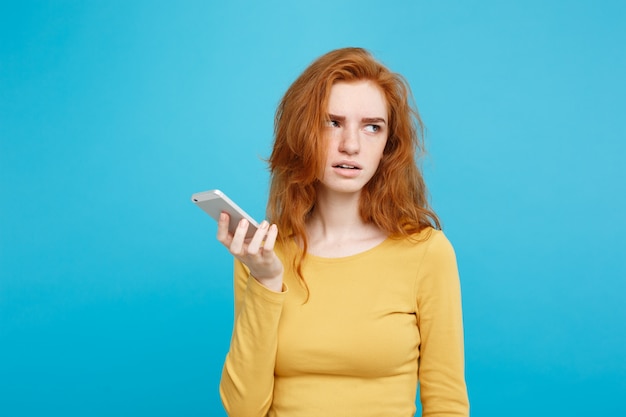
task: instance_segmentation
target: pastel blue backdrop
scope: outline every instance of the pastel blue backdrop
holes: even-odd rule
[[[422,162],[434,205],[457,252],[462,281],[465,320],[467,376],[473,416],[556,416],[625,415],[626,369],[626,166],[626,7],[624,2],[580,0],[453,1],[222,1],[5,1],[0,2],[0,415],[4,417],[43,416],[224,416],[217,391],[222,362],[228,348],[232,321],[231,257],[215,240],[216,224],[189,201],[191,193],[219,187],[257,218],[262,220],[269,179],[264,161],[271,147],[274,107],[290,83],[318,55],[341,46],[363,46],[409,80],[428,130],[429,157]]]

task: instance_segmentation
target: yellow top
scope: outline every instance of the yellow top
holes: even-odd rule
[[[324,258],[308,255],[303,264],[303,274],[310,290],[310,299],[305,304],[306,292],[291,268],[295,246],[276,250],[285,265],[284,292],[271,292],[256,281],[241,263],[235,261],[235,321],[230,350],[226,358],[219,391],[225,408],[230,417],[325,417],[342,416],[403,417],[414,416],[417,385],[419,380],[423,416],[469,416],[469,408],[464,376],[463,334],[459,278],[453,248],[441,231],[428,229],[410,239],[387,239],[376,247],[355,255],[339,258]]]

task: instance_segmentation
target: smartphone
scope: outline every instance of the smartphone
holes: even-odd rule
[[[217,221],[218,221],[221,212],[226,212],[230,215],[229,232],[234,233],[241,219],[245,219],[249,222],[249,226],[246,236],[248,238],[252,238],[259,226],[255,220],[229,198],[221,191],[216,189],[193,194],[191,200],[199,207]]]

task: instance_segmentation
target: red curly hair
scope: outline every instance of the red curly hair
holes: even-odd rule
[[[361,48],[344,48],[332,51],[315,60],[295,81],[287,91],[278,106],[275,115],[275,138],[272,152],[268,161],[271,175],[270,193],[267,208],[268,221],[276,224],[281,232],[278,239],[283,243],[293,238],[302,243],[301,254],[293,261],[298,275],[302,278],[301,263],[307,251],[306,221],[314,209],[317,196],[316,187],[323,171],[327,147],[323,131],[327,118],[330,90],[334,83],[368,80],[377,84],[384,93],[388,106],[389,133],[382,159],[374,176],[362,190],[360,198],[360,215],[365,222],[374,224],[393,238],[413,235],[427,227],[440,228],[438,217],[429,206],[426,187],[421,173],[416,164],[417,159],[424,153],[423,140],[423,125],[416,108],[411,103],[412,98],[409,85],[402,76],[392,72],[379,62],[367,51]]]

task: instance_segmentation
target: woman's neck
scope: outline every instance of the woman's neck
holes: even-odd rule
[[[318,195],[314,210],[306,225],[307,230],[308,252],[314,255],[329,257],[338,257],[351,255],[368,249],[380,243],[386,238],[386,234],[373,224],[364,222],[361,218],[359,211],[359,194],[337,194],[329,195],[322,193]]]

